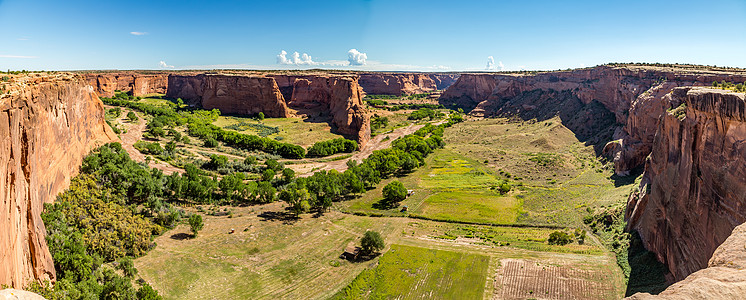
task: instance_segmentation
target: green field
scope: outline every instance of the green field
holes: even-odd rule
[[[222,128],[233,130],[246,134],[261,135],[261,130],[256,128],[267,127],[277,128],[280,132],[266,135],[268,137],[285,142],[307,147],[312,145],[316,142],[342,137],[342,135],[333,132],[329,123],[323,122],[310,122],[309,119],[293,118],[266,118],[261,121],[246,117],[225,116],[221,116],[213,124]],[[242,130],[238,130],[227,128],[232,125],[239,125]]]
[[[392,245],[390,251],[382,256],[376,268],[364,271],[346,288],[336,295],[333,299],[432,299],[482,299],[490,258],[487,256],[398,245]]]

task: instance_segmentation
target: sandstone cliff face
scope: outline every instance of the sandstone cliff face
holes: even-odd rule
[[[735,228],[732,233],[715,251],[706,268],[691,274],[683,280],[672,285],[658,295],[654,296],[646,293],[638,293],[626,299],[665,299],[688,300],[703,299],[738,300],[743,299],[746,294],[746,247],[746,223]]]
[[[746,95],[713,89],[701,88],[677,88],[668,96],[669,108],[680,107],[663,115],[658,125],[639,191],[631,196],[627,208],[628,228],[639,232],[646,249],[656,253],[660,261],[666,264],[676,280],[682,280],[688,275],[707,266],[707,261],[716,249],[730,234],[732,229],[746,221],[746,128]]]
[[[133,96],[143,96],[149,94],[159,93],[162,94],[166,92],[168,81],[168,75],[164,74],[142,74],[131,72],[126,73],[89,73],[84,75],[89,84],[94,87],[99,96],[104,97],[113,97],[116,90],[127,92],[131,92]]]
[[[328,109],[332,116],[332,122],[340,133],[350,136],[356,139],[362,147],[370,140],[370,114],[364,106],[362,100],[362,92],[356,76],[327,76],[318,75],[314,76],[303,76],[293,78],[292,93],[289,103],[290,107]],[[285,83],[285,78],[280,80]]]
[[[445,76],[438,76],[421,73],[367,73],[359,75],[359,83],[367,94],[404,95],[408,95],[429,92],[439,89],[439,82],[441,87],[448,84],[449,77]]]
[[[216,75],[201,74],[196,76],[184,75],[169,75],[167,97],[174,98],[182,98],[187,103],[200,105],[206,109],[219,109],[222,113],[251,115],[262,112],[269,117],[289,117],[290,113],[282,95],[274,79],[269,77],[255,76]]]
[[[70,179],[75,176],[84,156],[92,149],[101,144],[117,140],[116,136],[105,122],[103,105],[93,88],[80,76],[71,74],[47,75],[33,74],[29,76],[15,76],[8,85],[11,93],[0,96],[0,137],[3,141],[0,145],[0,200],[0,248],[2,252],[0,259],[0,282],[20,289],[33,279],[55,279],[55,270],[45,239],[45,228],[40,216],[44,203],[51,203],[69,184]]]
[[[713,81],[746,82],[746,75],[709,71],[668,69],[662,68],[633,66],[625,67],[599,66],[598,67],[566,71],[541,73],[533,75],[509,74],[463,74],[456,82],[444,92],[439,101],[448,107],[454,104],[469,109],[474,108],[475,115],[493,115],[496,108],[507,101],[534,90],[541,90],[546,92],[559,91],[570,91],[586,105],[594,101],[601,103],[606,109],[614,114],[615,120],[619,125],[613,137],[616,141],[607,147],[606,152],[608,156],[614,159],[617,173],[621,175],[628,174],[630,170],[641,165],[649,153],[659,117],[665,110],[668,100],[663,97],[676,87],[694,85],[710,85]]]

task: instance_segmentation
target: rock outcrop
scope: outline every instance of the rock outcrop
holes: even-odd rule
[[[464,74],[441,95],[439,102],[449,107],[457,106],[474,111],[474,115],[494,115],[497,108],[515,98],[535,90],[547,92],[562,91],[571,91],[584,105],[596,101],[613,113],[618,127],[612,138],[617,141],[607,147],[606,153],[614,160],[617,173],[621,175],[628,174],[630,170],[641,165],[650,151],[659,116],[665,112],[666,102],[665,97],[674,87],[696,85],[710,85],[713,81],[746,82],[746,74],[715,70],[707,70],[680,68],[667,68],[647,66],[599,66],[592,68],[530,74]]]
[[[636,300],[656,299],[687,300],[711,299],[728,300],[742,300],[746,294],[746,247],[746,223],[735,228],[732,233],[715,251],[706,268],[693,273],[681,281],[669,286],[666,290],[655,296],[645,293],[638,293],[626,299]]]
[[[416,73],[363,73],[359,75],[359,84],[367,94],[404,95],[416,94],[430,92],[447,88],[454,83],[459,76],[458,74],[438,74]]]
[[[104,97],[113,97],[116,91],[130,92],[134,96],[141,96],[158,93],[162,94],[166,93],[168,78],[168,74],[143,74],[135,72],[123,72],[121,73],[86,73],[84,75],[89,84],[94,87],[99,96]]]
[[[631,195],[627,208],[628,229],[638,231],[646,248],[656,254],[658,259],[667,265],[675,280],[682,280],[688,275],[707,266],[707,261],[736,226],[746,222],[746,128],[746,94],[706,88],[676,88],[666,96],[668,106],[657,126],[650,155],[645,164],[645,171],[638,191]]]
[[[358,83],[358,77],[353,75],[304,75],[300,76],[280,75],[271,75],[278,83],[280,89],[289,101],[288,105],[292,107],[319,110],[329,112],[332,118],[332,123],[336,128],[338,132],[356,139],[362,147],[370,140],[370,114],[365,107],[362,101],[363,90]]]
[[[206,109],[219,109],[222,113],[233,114],[252,115],[261,112],[270,117],[289,117],[290,113],[280,90],[273,78],[254,75],[222,75],[201,74],[197,75],[169,75],[168,80],[167,98],[181,98],[190,104],[197,104]]]
[[[0,193],[0,278],[0,283],[20,289],[33,279],[55,279],[55,270],[45,239],[45,228],[40,216],[44,203],[52,203],[58,194],[68,187],[71,178],[75,176],[84,156],[93,148],[104,143],[117,140],[116,136],[105,122],[103,105],[93,88],[79,75],[64,73],[55,75],[39,74],[13,76],[9,83],[3,83],[11,93],[0,95],[0,135],[3,141],[0,145]]]

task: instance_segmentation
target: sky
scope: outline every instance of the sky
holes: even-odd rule
[[[0,70],[207,69],[322,69],[414,71],[550,70],[587,67],[612,62],[685,63],[746,68],[746,0],[700,1],[679,0],[675,1],[531,1],[449,1],[359,0],[297,1],[166,1],[153,0],[106,1],[0,0]]]

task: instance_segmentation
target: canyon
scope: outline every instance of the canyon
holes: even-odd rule
[[[438,101],[449,108],[462,108],[475,117],[505,117],[544,120],[557,116],[581,140],[611,161],[618,176],[642,173],[642,182],[627,200],[627,230],[638,232],[645,248],[652,252],[670,270],[672,286],[661,295],[682,295],[688,286],[708,280],[724,282],[741,278],[740,261],[722,257],[743,257],[743,247],[734,246],[744,238],[746,215],[746,160],[746,98],[744,94],[709,88],[713,81],[746,82],[746,72],[705,67],[630,65],[605,65],[596,67],[565,71],[530,73],[474,73],[460,74],[317,72],[282,73],[243,71],[199,72],[89,72],[14,76],[10,81],[10,93],[2,95],[1,131],[6,137],[0,152],[1,168],[6,175],[0,185],[2,196],[0,247],[8,250],[0,260],[0,283],[22,288],[32,279],[55,279],[54,267],[44,239],[45,231],[39,215],[45,203],[53,202],[56,195],[67,187],[84,157],[94,146],[118,140],[104,120],[104,108],[97,96],[112,97],[117,90],[137,96],[159,93],[207,109],[220,109],[224,114],[253,115],[261,112],[270,117],[326,117],[336,131],[365,145],[371,139],[370,114],[363,101],[364,94],[412,95],[446,89]],[[725,284],[737,290],[743,286]]]
[[[589,69],[531,74],[465,74],[439,98],[443,105],[470,108],[473,116],[504,116],[517,115],[524,119],[542,119],[556,114],[581,139],[590,132],[606,131],[605,135],[589,143],[602,147],[601,152],[614,162],[616,174],[623,176],[644,165],[644,172],[639,189],[630,196],[625,217],[628,221],[627,229],[639,232],[645,248],[656,254],[658,260],[666,265],[671,275],[670,282],[680,281],[695,272],[713,264],[715,249],[730,237],[733,229],[746,221],[745,189],[746,167],[746,135],[744,94],[715,89],[690,86],[710,86],[714,80],[739,83],[746,81],[745,73],[716,70],[700,70],[638,66],[600,66]],[[743,280],[737,273],[720,275],[736,281]],[[577,124],[578,116],[587,115],[586,121]],[[595,112],[586,108],[597,101]],[[605,112],[611,116],[597,118]],[[614,122],[604,124],[611,117]]]
[[[44,204],[53,202],[58,194],[67,188],[71,179],[77,172],[85,155],[97,145],[119,140],[104,120],[104,108],[96,93],[83,77],[67,73],[53,75],[45,74],[13,75],[4,85],[8,92],[0,95],[0,133],[3,141],[0,147],[0,171],[3,175],[0,180],[0,247],[3,251],[0,260],[0,283],[19,288],[25,287],[32,279],[55,280],[55,269],[45,239],[45,228],[40,215]]]

